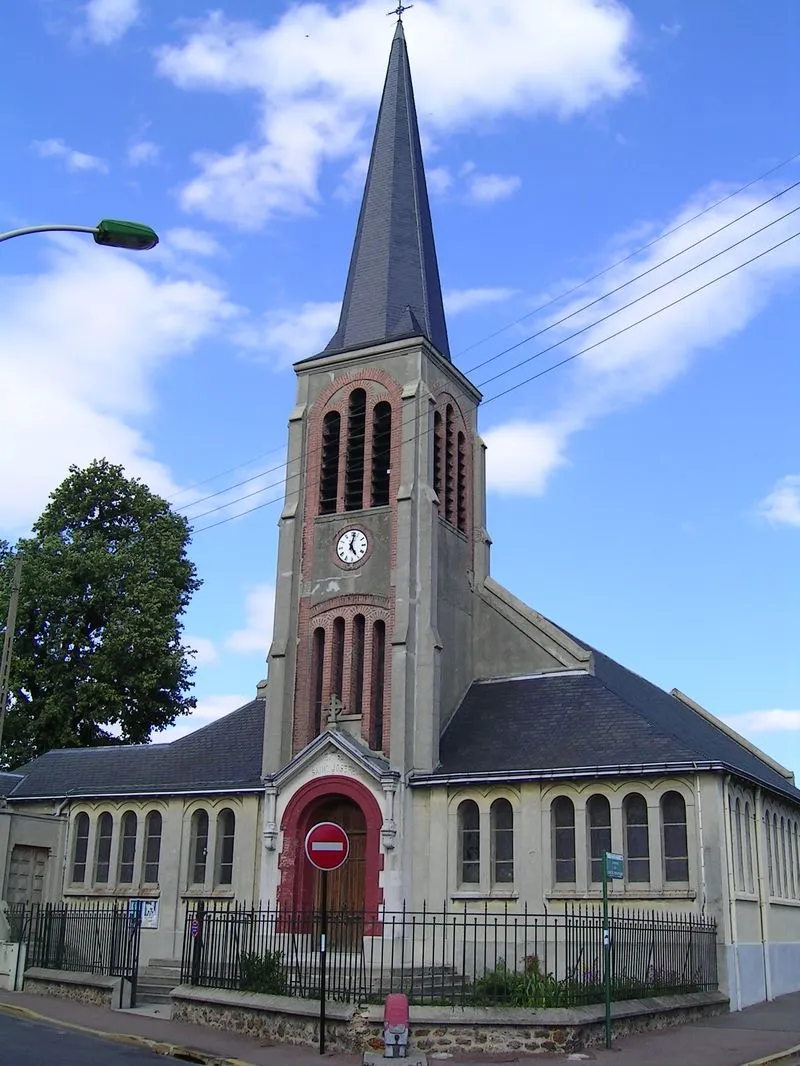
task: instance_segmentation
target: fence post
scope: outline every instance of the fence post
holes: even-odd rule
[[[196,985],[200,984],[203,944],[203,934],[204,900],[200,899],[197,903],[194,917],[190,929],[192,940],[191,984]],[[195,931],[195,921],[197,926]]]

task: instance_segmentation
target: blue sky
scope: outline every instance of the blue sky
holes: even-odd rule
[[[406,20],[455,363],[484,388],[481,428],[488,442],[493,575],[535,608],[666,688],[678,687],[800,774],[800,360],[800,237],[800,165],[798,132],[800,4],[785,0],[755,7],[744,0],[651,0],[627,4],[587,0],[497,0],[491,4],[417,0]],[[0,264],[0,345],[6,436],[16,441],[0,455],[0,536],[23,534],[71,463],[106,455],[197,517],[192,553],[204,582],[185,622],[198,653],[197,712],[180,730],[206,721],[254,694],[269,644],[278,505],[240,512],[279,497],[286,419],[294,399],[292,361],[316,352],[332,335],[344,283],[369,144],[393,29],[384,0],[313,4],[228,0],[211,13],[188,0],[33,0],[6,11],[0,98],[0,229],[52,221],[92,223],[102,216],[131,217],[152,223],[163,237],[157,251],[133,257],[99,249],[87,238],[29,238],[4,244]],[[591,350],[534,382],[523,380],[591,344]],[[502,350],[546,328],[511,353]],[[558,341],[558,348],[513,368]]]

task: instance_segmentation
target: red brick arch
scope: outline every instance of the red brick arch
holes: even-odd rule
[[[379,805],[371,792],[357,780],[343,775],[332,775],[312,780],[300,788],[288,803],[281,822],[283,845],[278,864],[281,876],[276,899],[280,909],[292,911],[310,910],[313,904],[313,872],[303,853],[305,835],[313,823],[314,808],[322,801],[337,796],[345,797],[353,801],[362,811],[366,826],[365,877],[365,912],[368,918],[365,928],[365,935],[374,935],[378,925],[378,910],[383,900],[383,891],[379,884],[379,877],[385,860],[380,847],[380,834],[383,818]]]

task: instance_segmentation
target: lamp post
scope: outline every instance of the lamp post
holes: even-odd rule
[[[160,242],[158,236],[152,228],[144,224],[123,220],[103,219],[94,227],[58,224],[50,224],[20,228],[0,234],[0,242],[16,237],[43,232],[76,232],[92,234],[96,243],[104,246],[137,251],[151,250]]]

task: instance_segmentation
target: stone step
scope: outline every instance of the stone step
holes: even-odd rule
[[[175,981],[170,978],[164,979],[140,975],[136,985],[141,988],[147,988],[159,991],[165,990],[169,991],[176,987],[180,982]]]
[[[162,967],[161,966],[180,969],[181,965],[181,959],[161,958],[151,958],[149,961],[149,965],[153,966]]]
[[[137,988],[136,999],[137,1006],[144,1006],[154,1004],[167,1004],[171,1003],[171,996],[167,993],[159,993],[147,991],[143,991]]]
[[[162,977],[166,979],[174,979],[178,984],[180,981],[181,972],[180,968],[174,969],[173,968],[159,967],[148,965],[139,970],[140,976],[147,977],[151,976],[156,977]]]

